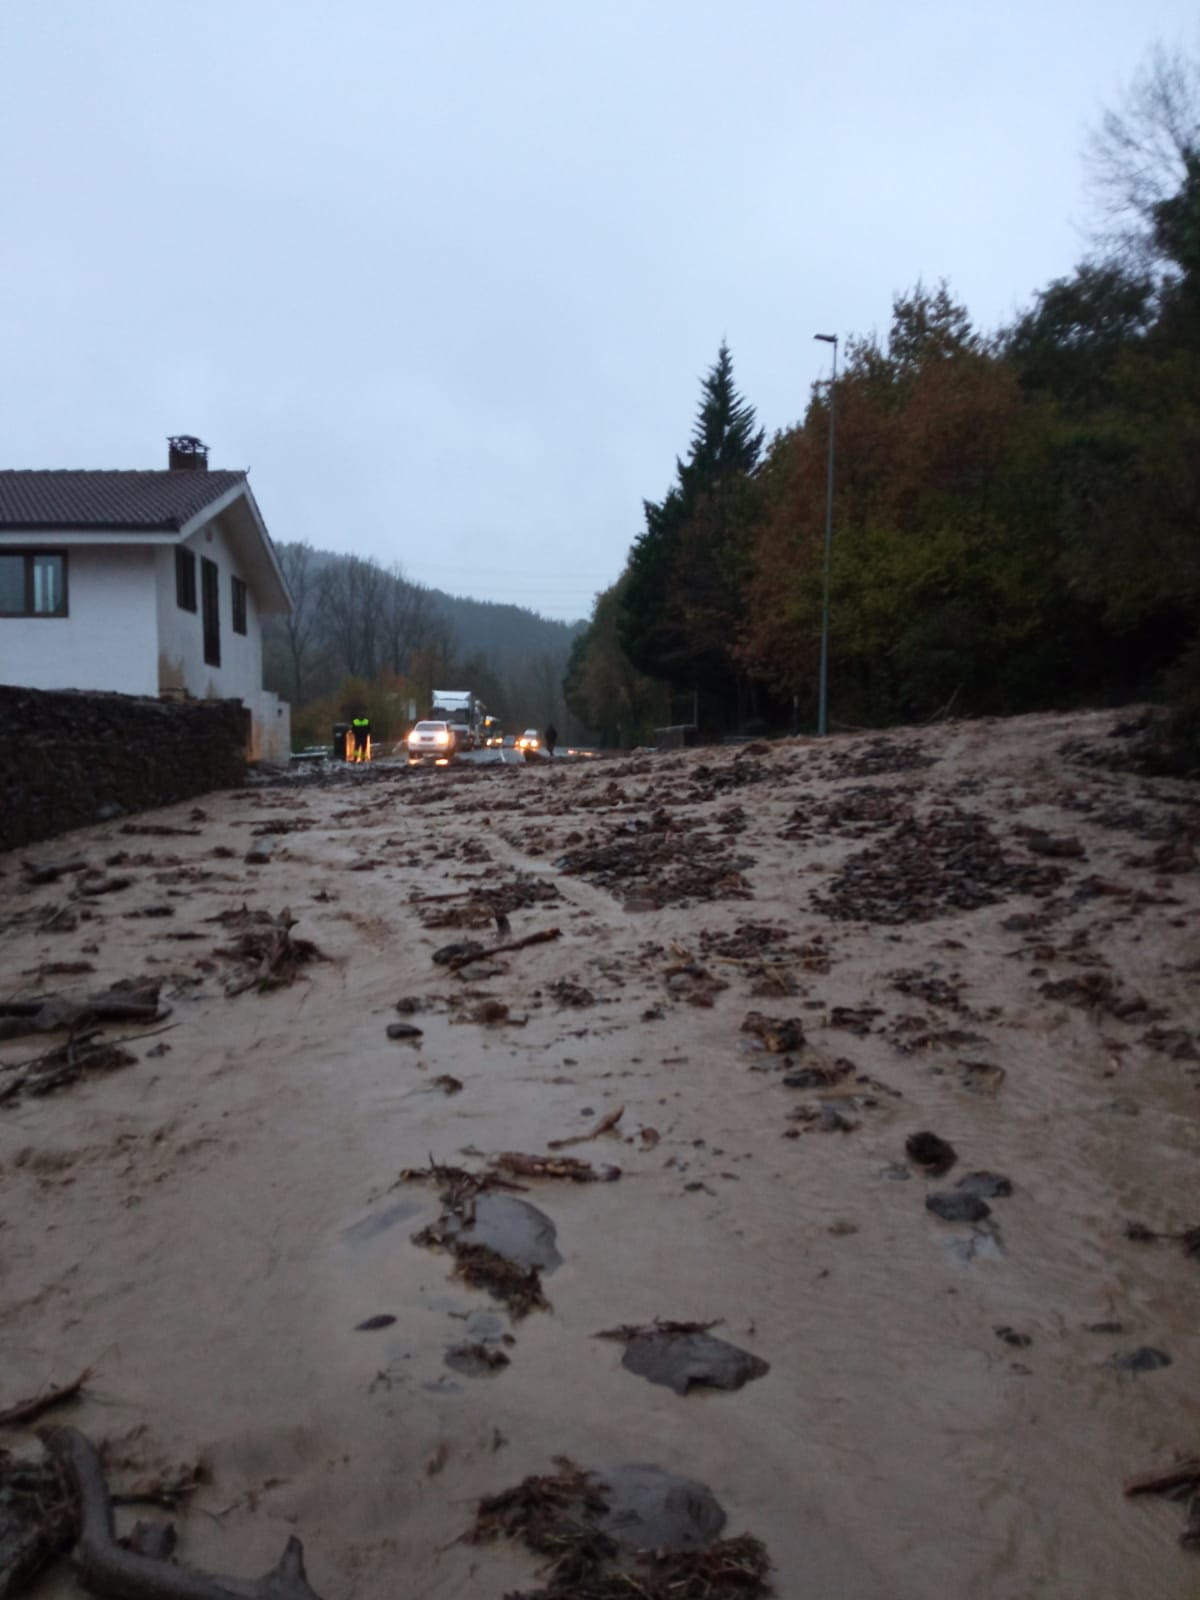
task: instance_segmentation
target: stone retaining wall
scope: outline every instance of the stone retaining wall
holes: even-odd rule
[[[240,784],[245,780],[249,714],[239,700],[170,702],[110,693],[47,691],[0,685],[0,851],[26,845],[78,827]]]

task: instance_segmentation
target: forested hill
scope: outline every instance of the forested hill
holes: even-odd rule
[[[570,623],[549,619],[518,605],[450,595],[435,589],[428,591],[433,604],[445,618],[460,650],[467,654],[482,654],[502,669],[526,659],[529,655],[549,651],[566,657],[575,638],[587,625],[584,618]]]
[[[276,547],[295,606],[290,617],[264,617],[264,677],[266,685],[293,703],[293,726],[322,728],[347,696],[371,701],[373,721],[383,726],[402,721],[408,705],[427,708],[433,686],[474,689],[507,724],[540,724],[553,718],[565,732],[573,723],[562,696],[562,681],[571,646],[586,624],[550,620],[522,607],[454,596],[409,581],[399,563],[386,568],[374,559],[323,551],[303,543],[279,542]],[[311,706],[310,718],[296,715]]]

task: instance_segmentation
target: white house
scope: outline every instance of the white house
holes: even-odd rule
[[[24,687],[115,691],[132,695],[240,699],[251,713],[251,758],[286,760],[290,746],[290,707],[262,688],[261,615],[291,610],[286,581],[244,472],[207,470],[207,448],[189,435],[172,438],[166,471],[0,470],[0,682]]]

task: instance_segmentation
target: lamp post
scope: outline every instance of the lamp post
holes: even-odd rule
[[[814,339],[833,345],[832,375],[829,394],[829,439],[827,481],[827,499],[819,683],[818,736],[825,737],[827,730],[828,644],[834,467],[835,407],[838,335],[816,334]]]

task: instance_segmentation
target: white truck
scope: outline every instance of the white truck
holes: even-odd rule
[[[470,691],[451,691],[434,689],[432,695],[432,707],[429,718],[447,722],[455,740],[455,749],[459,751],[470,750],[483,743],[482,728],[486,710],[480,700]]]

